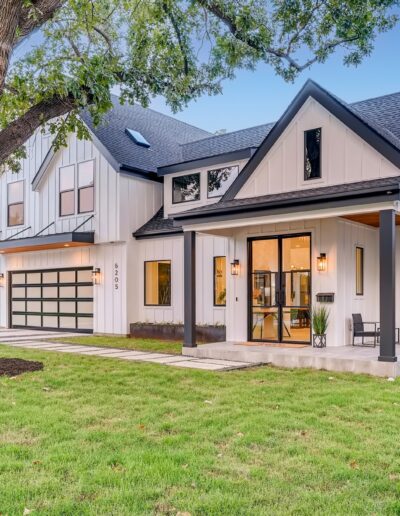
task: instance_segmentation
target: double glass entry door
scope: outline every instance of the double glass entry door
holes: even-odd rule
[[[249,339],[255,341],[306,343],[310,343],[311,335],[310,321],[311,285],[311,235],[284,236],[249,240],[250,284]]]

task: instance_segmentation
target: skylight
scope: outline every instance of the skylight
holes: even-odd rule
[[[128,136],[138,145],[148,148],[151,146],[148,142],[140,132],[133,130],[129,128],[126,128],[125,131]]]

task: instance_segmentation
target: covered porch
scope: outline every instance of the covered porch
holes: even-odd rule
[[[185,334],[183,354],[212,358],[220,358],[289,367],[308,367],[338,371],[348,371],[386,376],[397,376],[396,326],[400,326],[398,316],[396,325],[396,229],[399,217],[398,207],[399,185],[393,183],[389,190],[388,185],[368,191],[361,186],[359,191],[326,196],[324,201],[313,199],[290,199],[279,204],[253,201],[251,206],[238,205],[242,208],[230,214],[228,210],[218,213],[214,210],[196,210],[200,217],[187,214],[182,217],[185,245]],[[328,334],[328,347],[324,349],[313,349],[308,341],[303,344],[283,342],[281,338],[287,326],[281,315],[284,326],[271,345],[266,338],[262,343],[251,331],[253,324],[251,304],[253,273],[250,246],[252,240],[268,238],[278,234],[285,239],[297,234],[310,234],[310,257],[309,274],[313,284],[309,292],[309,300],[303,302],[303,313],[309,311],[311,320],[312,309],[321,299],[316,296],[322,292],[334,294],[329,305],[331,319]],[[227,341],[198,347],[195,338],[196,312],[196,271],[195,256],[197,232],[228,236],[230,240],[228,262],[239,262],[239,274],[234,276],[228,272],[226,313]],[[368,295],[361,296],[349,304],[348,276],[351,265],[342,245],[348,235],[341,228],[343,224],[369,229],[369,245],[374,254],[374,261],[370,260]],[[350,347],[351,315],[358,311],[368,311],[363,320],[378,322],[380,330],[378,347]],[[328,251],[329,274],[317,269],[317,257]],[[278,286],[272,297],[279,309],[286,294],[277,280]],[[353,249],[353,240],[346,247]],[[305,333],[304,327],[296,334]]]

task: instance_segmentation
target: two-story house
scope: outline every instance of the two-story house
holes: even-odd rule
[[[195,324],[225,325],[228,341],[257,341],[311,344],[311,308],[318,300],[330,303],[329,347],[352,343],[351,314],[360,312],[366,320],[380,320],[383,343],[394,338],[396,322],[395,227],[398,217],[400,150],[400,93],[348,105],[309,80],[277,122],[216,136],[156,112],[136,106],[120,106],[117,100],[102,126],[94,129],[88,116],[82,115],[92,134],[92,141],[80,141],[72,134],[66,149],[53,153],[50,136],[37,132],[28,143],[29,155],[20,174],[6,174],[1,179],[2,204],[0,252],[2,256],[1,324],[5,326],[63,329],[125,335],[131,322],[185,323],[185,347],[195,346]]]

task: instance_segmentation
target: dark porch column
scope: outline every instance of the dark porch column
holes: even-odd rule
[[[184,347],[196,347],[196,263],[195,255],[196,253],[196,233],[193,231],[184,232],[184,316]]]
[[[396,240],[395,237],[396,230],[395,223],[395,214],[394,210],[389,209],[380,211],[379,253],[380,281],[380,355],[378,359],[379,361],[393,362],[397,361],[395,345],[396,336],[395,323],[395,247]]]

